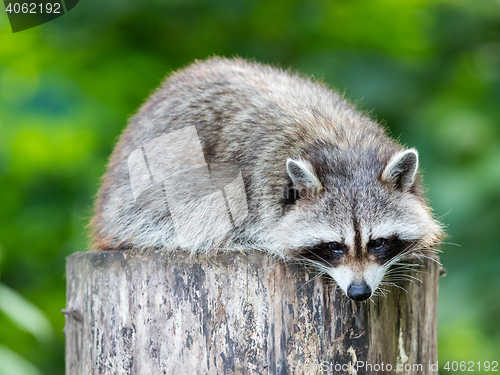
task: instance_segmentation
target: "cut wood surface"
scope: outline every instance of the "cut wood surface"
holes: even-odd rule
[[[298,265],[284,263],[258,252],[221,254],[213,257],[189,257],[183,252],[169,254],[159,251],[136,252],[128,250],[120,251],[74,253],[67,260],[67,306],[63,311],[66,315],[66,375],[112,374],[335,374],[423,374],[436,373],[437,351],[437,304],[439,265],[427,260],[418,273],[412,273],[423,282],[405,282],[398,284],[407,291],[390,286],[387,297],[378,297],[366,302],[351,302],[331,280],[304,269]]]

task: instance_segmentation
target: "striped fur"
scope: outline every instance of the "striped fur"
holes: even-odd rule
[[[206,163],[233,163],[241,169],[248,207],[248,216],[226,234],[186,248],[193,253],[207,253],[254,248],[283,259],[300,259],[334,278],[345,292],[354,280],[365,280],[374,292],[382,280],[387,264],[404,252],[413,253],[419,249],[433,247],[442,237],[441,226],[434,220],[422,194],[418,173],[418,153],[413,149],[407,149],[388,137],[377,123],[322,84],[289,72],[239,59],[212,58],[192,65],[171,75],[133,117],[114,150],[98,196],[91,225],[93,249],[159,248],[174,252],[180,246],[169,212],[143,208],[155,202],[146,202],[140,207],[134,202],[127,162],[130,155],[155,138],[189,126],[195,126]],[[407,245],[390,257],[376,253],[369,245],[377,238],[389,239],[394,238]],[[339,243],[345,248],[341,255],[331,256],[326,244]],[[204,210],[198,205],[186,206],[186,210]],[[151,151],[162,154],[161,147]]]

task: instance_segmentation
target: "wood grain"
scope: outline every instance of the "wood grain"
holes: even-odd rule
[[[369,373],[416,374],[438,373],[428,367],[437,362],[437,297],[440,266],[428,260],[417,276],[422,282],[400,284],[406,291],[391,286],[387,297],[375,298],[373,302],[354,302],[347,299],[330,279],[319,277],[295,264],[285,264],[258,252],[222,254],[211,258],[189,257],[183,253],[109,251],[77,253],[67,258],[67,279],[66,336],[66,375],[119,374],[361,374]]]

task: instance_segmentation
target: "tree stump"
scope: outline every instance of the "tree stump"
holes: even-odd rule
[[[119,251],[75,253],[67,259],[67,307],[63,311],[66,315],[66,375],[112,374],[335,374],[363,374],[367,373],[424,374],[437,373],[437,304],[439,265],[428,261],[416,276],[423,282],[404,282],[399,285],[407,291],[391,287],[387,296],[375,298],[373,302],[352,302],[327,278],[319,277],[298,265],[284,263],[258,252],[223,254],[209,258],[200,256],[190,257],[181,252],[168,254],[160,251]]]

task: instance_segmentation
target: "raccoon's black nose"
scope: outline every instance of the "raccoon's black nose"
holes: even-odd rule
[[[371,296],[372,292],[371,289],[366,282],[364,282],[364,281],[360,283],[356,282],[351,284],[348,289],[347,292],[348,297],[356,301],[363,301],[367,299]]]

